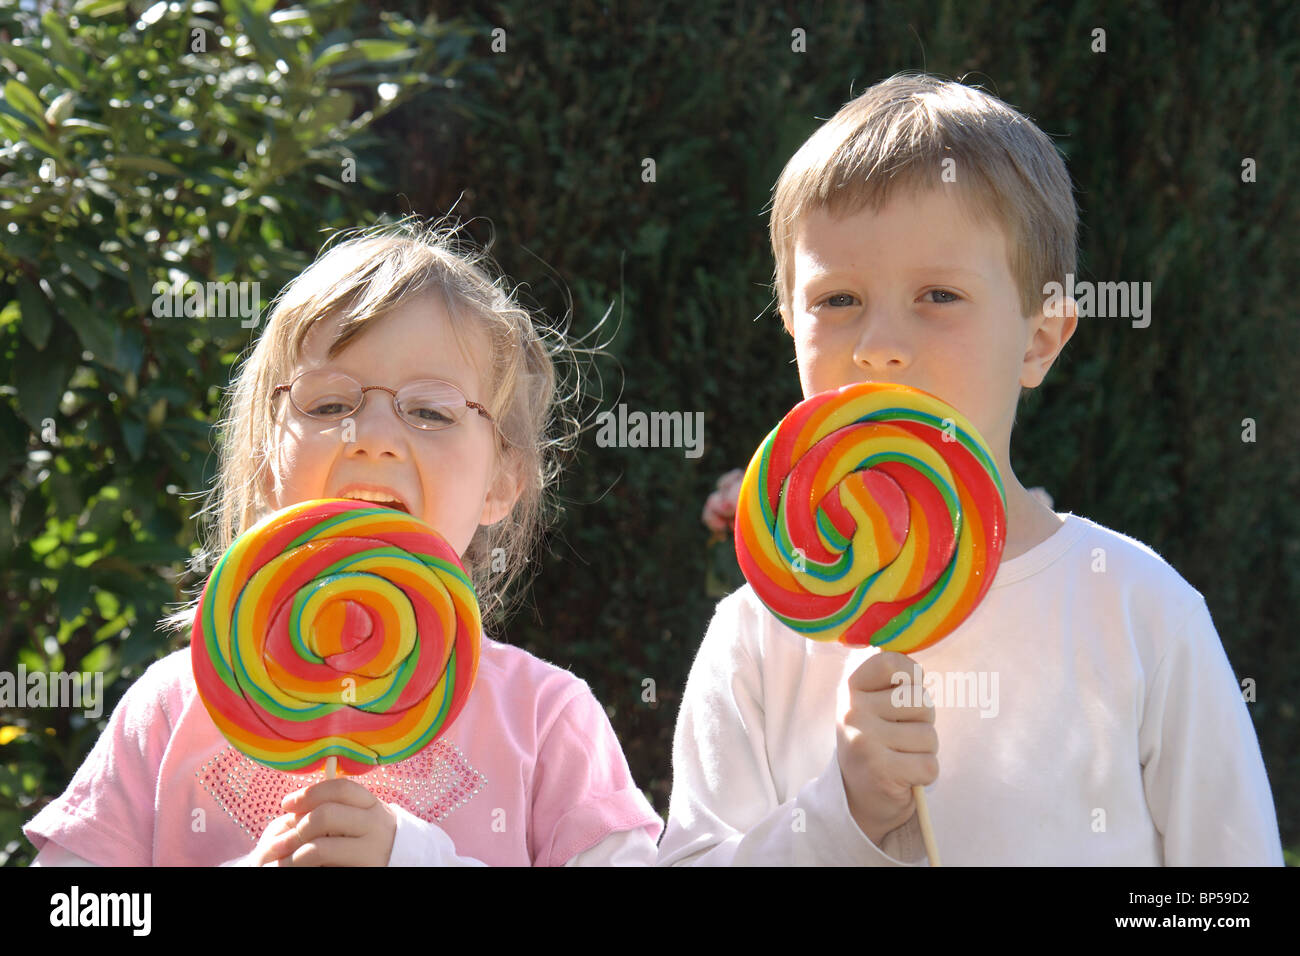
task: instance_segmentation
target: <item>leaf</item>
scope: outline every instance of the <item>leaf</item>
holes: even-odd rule
[[[50,10],[42,17],[41,21],[45,36],[50,42],[48,57],[54,63],[70,71],[83,80],[85,75],[79,64],[60,16],[54,10]]]
[[[90,352],[96,360],[111,368],[115,368],[115,351],[113,345],[114,323],[99,312],[84,305],[78,310],[72,311],[65,310],[65,315],[75,331],[84,349]]]
[[[17,296],[22,314],[22,327],[24,335],[38,349],[43,350],[48,341],[53,321],[48,304],[42,291],[31,283],[24,277],[18,277],[17,282]]]
[[[4,95],[6,102],[26,118],[39,128],[42,123],[45,109],[38,96],[15,79],[11,79],[4,85]]]
[[[0,57],[7,57],[15,62],[28,76],[29,80],[39,88],[48,84],[60,84],[60,77],[48,65],[43,56],[33,50],[15,43],[0,42]]]
[[[182,177],[186,174],[172,163],[156,157],[124,154],[115,156],[108,160],[107,164],[111,166],[126,169],[132,169],[147,172],[152,172]]]
[[[75,103],[75,94],[71,91],[65,91],[56,98],[45,111],[44,120],[48,125],[57,127],[70,117]]]
[[[138,461],[143,449],[146,428],[144,421],[129,415],[121,420],[120,424],[126,449],[132,461]]]
[[[99,286],[101,280],[99,275],[87,260],[87,251],[83,248],[67,242],[57,242],[54,247],[55,256],[68,268],[70,273],[88,289],[93,290]]]
[[[90,132],[111,133],[110,127],[100,123],[80,118],[73,117],[63,121],[62,128],[66,135],[82,135]]]
[[[57,602],[61,619],[67,621],[74,619],[89,603],[90,570],[78,567],[74,564],[70,564],[58,572]]]
[[[79,15],[91,17],[104,17],[119,12],[127,6],[127,0],[79,0],[73,11]]]
[[[398,40],[367,40],[363,39],[335,44],[323,50],[312,66],[317,72],[338,64],[362,61],[373,63],[413,57],[415,53],[406,42]]]
[[[97,565],[108,561],[123,562],[136,567],[172,564],[187,560],[189,553],[187,549],[171,542],[159,541],[137,541],[116,550],[112,556],[96,563]]]
[[[272,32],[270,22],[265,14],[273,4],[273,0],[264,4],[256,1],[238,0],[235,5],[240,8],[240,20],[257,54],[259,62],[267,64],[283,59],[292,66],[298,62],[296,55],[286,49],[277,36]]]
[[[42,420],[56,416],[59,402],[65,389],[72,370],[72,362],[52,349],[39,351],[20,341],[14,364],[14,374],[18,403],[23,418],[36,434],[40,433]]]

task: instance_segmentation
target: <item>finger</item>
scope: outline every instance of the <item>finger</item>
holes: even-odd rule
[[[305,843],[323,837],[362,837],[377,829],[373,811],[342,804],[329,803],[320,806],[303,816],[295,828],[297,833]]]
[[[282,809],[301,815],[305,814],[323,803],[337,803],[362,808],[372,807],[378,800],[365,787],[355,781],[343,778],[322,781],[288,795],[282,801]]]
[[[908,681],[918,685],[923,683],[924,672],[918,663],[904,655],[896,652],[882,651],[870,657],[852,673],[849,679],[849,687],[854,690],[873,691],[890,688],[904,681]]]
[[[260,866],[286,866],[289,859],[302,844],[297,833],[291,830],[286,834],[282,834],[263,844],[255,859],[256,864]]]
[[[282,832],[264,838],[264,845],[262,853],[262,859],[267,860],[284,857],[293,853],[304,841],[294,826],[291,825]]]
[[[906,685],[885,690],[866,692],[854,692],[852,703],[884,720],[894,722],[919,722],[934,723],[937,716],[932,701],[919,685]]]
[[[366,858],[364,841],[348,837],[324,837],[304,844],[290,857],[287,865],[296,866],[354,866],[373,865]]]
[[[890,724],[884,732],[882,741],[887,748],[898,753],[937,755],[939,747],[939,739],[933,724],[918,722]]]
[[[276,817],[269,822],[263,832],[259,840],[280,833],[293,826],[297,819],[295,815],[291,813],[285,813]]]
[[[928,786],[937,780],[939,773],[939,761],[933,754],[909,753],[892,753],[889,759],[890,772],[893,777],[909,786]]]

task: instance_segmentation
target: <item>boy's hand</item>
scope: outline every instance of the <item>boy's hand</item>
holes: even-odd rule
[[[921,706],[896,706],[892,698],[896,684],[907,682],[893,679],[895,674],[907,674],[918,689],[922,685],[923,673],[919,665],[896,651],[874,654],[851,674],[847,683],[847,701],[842,700],[837,729],[837,755],[851,814],[860,828],[878,847],[886,834],[907,822],[916,810],[911,788],[914,784],[927,785],[937,779],[939,768],[937,759],[938,739],[934,725],[936,713],[927,693]],[[914,704],[913,688],[908,688],[905,704]]]
[[[396,814],[360,784],[349,779],[337,778],[320,782],[285,797],[281,804],[287,816],[275,819],[268,827],[255,851],[254,865],[279,866],[388,866],[397,828]]]

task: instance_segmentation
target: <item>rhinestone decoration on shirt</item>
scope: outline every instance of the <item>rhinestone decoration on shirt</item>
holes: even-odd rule
[[[486,787],[486,777],[469,764],[462,752],[453,744],[440,739],[407,760],[374,768],[354,778],[382,801],[398,804],[426,822],[440,822]],[[264,767],[228,745],[197,771],[196,776],[215,801],[255,843],[270,822],[282,814],[281,803],[283,796],[325,779],[323,771],[309,774],[290,774]]]

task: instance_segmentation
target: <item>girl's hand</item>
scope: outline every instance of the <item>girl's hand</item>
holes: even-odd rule
[[[292,821],[275,836],[270,832],[284,817],[272,822],[263,838],[266,845],[258,865],[279,866],[388,866],[397,828],[396,814],[360,784],[351,780],[339,778],[323,781],[284,797],[281,805]]]
[[[280,838],[291,831],[297,821],[293,814],[286,813],[270,822],[264,831],[255,848],[241,865],[248,866],[260,866],[267,865],[278,858],[281,854],[276,848],[284,844]]]

